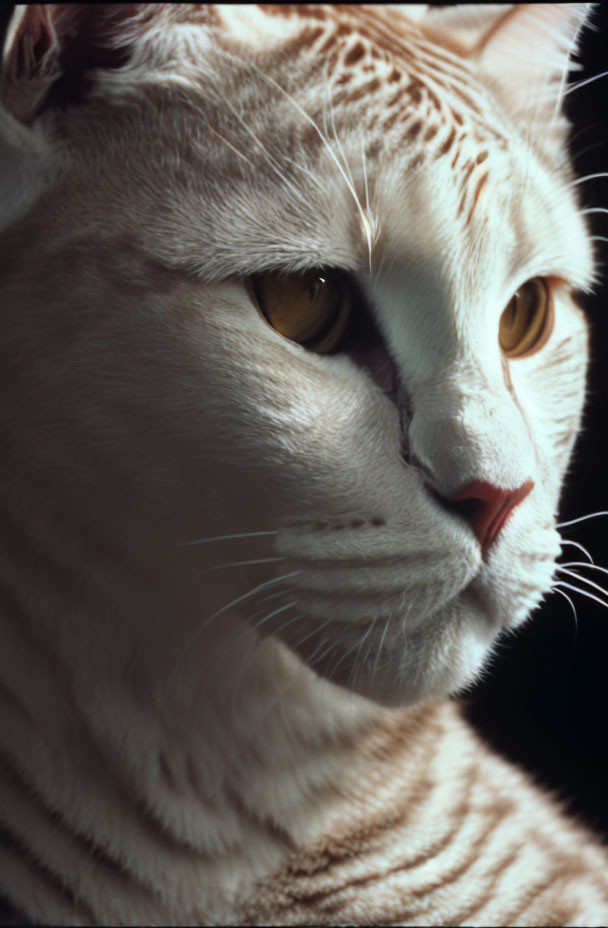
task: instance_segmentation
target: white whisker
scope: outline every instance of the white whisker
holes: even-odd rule
[[[556,524],[556,528],[564,528],[575,524],[588,519],[603,516],[608,516],[608,511],[599,511],[597,512],[591,513],[566,522]]]
[[[328,670],[327,675],[328,679],[333,679],[338,669],[344,660],[357,648],[357,644],[355,644],[343,651],[342,655],[336,664],[331,666]],[[373,622],[370,628],[364,637],[365,639],[373,626]],[[361,642],[358,647],[361,648]]]
[[[285,560],[285,556],[275,556],[277,557],[262,558],[249,560],[229,562],[224,564],[216,565],[199,572],[198,577],[208,573],[223,569],[234,567],[247,566],[277,562],[278,561]]]
[[[561,574],[565,574],[570,576],[589,586],[594,588],[608,596],[608,591],[595,582],[568,569],[558,564],[557,567],[557,571]],[[596,568],[600,570],[604,568]]]
[[[289,626],[295,622],[301,620],[305,618],[305,614],[299,614],[291,618],[272,633],[276,639],[282,631]]]
[[[598,207],[592,207],[580,211],[579,215],[587,215],[600,213],[603,214],[608,214],[608,208]]]
[[[230,148],[237,156],[247,163],[250,168],[255,172],[255,166],[253,162],[243,154],[227,139],[223,135],[218,132],[212,127],[208,125],[206,130],[211,132]]]
[[[265,80],[276,88],[294,107],[311,126],[319,137],[344,180],[357,208],[368,245],[369,259],[371,264],[371,255],[373,248],[375,233],[373,224],[361,205],[359,198],[353,185],[327,139],[320,129],[315,121],[283,87],[271,77],[263,72],[254,62],[248,62],[249,66],[257,71]]]
[[[600,147],[604,147],[606,143],[604,140],[600,140],[574,153],[572,157],[575,162],[582,157],[592,151]]]
[[[228,111],[230,111],[236,120],[249,135],[266,159],[270,166],[281,180],[304,205],[309,205],[301,190],[296,186],[292,182],[285,174],[276,160],[246,122],[223,94],[215,87],[215,92]]]
[[[296,649],[300,647],[308,640],[314,635],[318,633],[324,628],[332,621],[331,617],[323,622],[319,627],[317,627],[311,632],[297,642]]]
[[[288,595],[290,591],[288,590],[280,590],[276,592],[273,592],[267,596],[261,597],[259,600],[260,603],[264,603],[280,597]]]
[[[564,566],[562,567],[580,566],[589,569],[595,570],[603,573],[608,575],[608,569],[597,565],[584,562],[566,562],[556,565],[559,567]]]
[[[258,629],[269,620],[275,616],[279,614],[296,605],[297,605],[297,601],[293,601],[291,602],[279,607],[270,613],[265,616],[261,621],[257,622],[255,626],[256,630]]]
[[[362,135],[361,140],[361,151],[365,191],[366,211],[367,215],[370,216],[371,212],[368,183],[367,168],[365,152],[364,140]],[[372,254],[371,249],[368,252],[368,266],[370,277],[372,277]]]
[[[571,182],[568,186],[573,187],[585,182],[595,179],[600,178],[608,178],[608,172],[601,172],[583,176]]]
[[[357,652],[354,659],[351,674],[353,681],[353,683],[356,678],[359,665],[359,658],[363,645],[375,626],[376,620],[373,620],[364,636],[362,638],[357,648]],[[351,650],[354,650],[355,645]]]
[[[236,605],[244,601],[255,594],[258,591],[279,582],[297,575],[300,571],[294,571],[279,577],[275,577],[263,582],[244,594],[236,598],[229,603],[217,610],[211,615],[204,620],[197,630],[192,640],[214,619]]]
[[[569,94],[582,87],[599,79],[608,75],[608,70],[599,74],[578,82],[571,84],[565,92],[564,97],[569,95]]]
[[[585,547],[581,544],[577,542],[569,540],[561,539],[561,545],[566,545],[573,546],[582,551],[588,558],[590,563],[593,564],[593,558]]]
[[[295,571],[287,574],[272,578],[259,584],[244,594],[243,594],[217,610],[205,619],[192,634],[187,642],[180,651],[176,659],[175,666],[168,679],[167,684],[171,684],[178,670],[179,659],[184,655],[198,637],[209,624],[213,620],[236,605],[245,601],[256,594],[259,591],[297,575],[300,571]]]
[[[564,581],[561,580],[554,584],[554,588],[563,587],[574,591],[598,603],[608,609],[608,603],[593,594],[590,593]]]
[[[329,78],[327,78],[326,83],[328,105],[331,123],[333,137],[338,148],[351,185],[354,190],[354,181],[352,173],[342,145],[337,134],[331,95]]]
[[[331,652],[331,651],[337,644],[337,642],[331,640],[330,646],[318,657],[316,656],[318,652],[323,645],[328,639],[323,638],[311,657],[308,661],[307,660],[308,665],[312,667],[314,663],[318,663],[321,659]]]
[[[387,633],[390,622],[390,615],[386,622],[383,633],[381,637],[376,658],[372,671],[371,678],[372,683],[375,681],[377,668],[385,638]]]
[[[228,540],[252,537],[274,535],[278,534],[278,531],[258,531],[256,532],[249,532],[218,536],[190,541],[176,544],[177,547],[184,546],[188,546],[204,544],[216,541]]]
[[[562,590],[556,587],[552,587],[553,591],[557,593],[566,599],[570,605],[574,616],[575,626],[576,630],[578,630],[578,619],[575,607],[573,603],[571,598]]]

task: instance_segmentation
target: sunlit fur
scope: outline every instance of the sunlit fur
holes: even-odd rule
[[[446,697],[477,678],[499,634],[520,624],[550,591],[561,546],[555,514],[584,399],[587,328],[572,292],[593,284],[592,250],[565,149],[567,127],[560,113],[568,56],[588,10],[575,4],[483,13],[375,8],[143,6],[107,14],[105,47],[128,49],[128,61],[91,72],[82,99],[24,118],[27,87],[4,78],[0,117],[1,493],[0,553],[2,829],[15,838],[0,857],[0,889],[27,917],[53,923],[368,923],[593,924],[608,917],[606,858],[594,842],[476,739]],[[244,281],[255,272],[321,267],[348,271],[383,340],[381,350],[317,355],[271,331],[254,307]],[[536,355],[506,363],[498,342],[499,318],[518,286],[536,276],[549,279],[557,319],[550,340]],[[468,522],[443,508],[424,483],[448,495],[473,479],[510,489],[535,482],[484,558]],[[57,35],[70,36],[70,7],[56,14]],[[500,892],[492,893],[494,867],[503,873]]]

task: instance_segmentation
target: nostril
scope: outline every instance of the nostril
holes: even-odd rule
[[[472,481],[452,494],[444,494],[427,484],[427,487],[441,503],[445,509],[465,519],[471,526],[484,551],[488,549],[518,504],[527,496],[534,486],[533,480],[529,479],[516,489],[510,490],[497,487],[487,482],[478,480]]]

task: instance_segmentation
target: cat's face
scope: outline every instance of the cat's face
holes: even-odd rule
[[[48,411],[67,408],[80,423],[103,421],[115,466],[139,472],[137,492],[175,539],[267,531],[247,549],[249,559],[282,559],[212,575],[215,603],[244,597],[237,615],[279,636],[324,676],[385,702],[397,703],[455,690],[475,676],[499,630],[519,624],[548,592],[560,547],[555,517],[560,487],[579,422],[584,393],[587,326],[570,292],[591,282],[590,246],[560,150],[543,146],[543,126],[518,125],[499,104],[471,64],[423,37],[397,13],[295,13],[219,7],[211,17],[172,13],[179,58],[168,69],[177,79],[151,81],[142,55],[138,88],[109,74],[85,106],[45,116],[49,127],[61,128],[54,144],[71,165],[40,215],[58,217],[60,246],[44,246],[50,280],[77,273],[60,317],[75,336],[51,359],[43,357]],[[283,302],[312,292],[298,282],[310,271],[326,280],[337,313],[353,306],[343,337],[328,355],[273,328],[269,294],[280,292]],[[446,506],[430,488],[448,496],[475,480],[508,490],[534,484],[489,547],[483,549],[462,507]],[[547,299],[546,339],[523,357],[509,357],[498,337],[513,294],[537,279]],[[274,596],[260,609],[245,594],[257,584]],[[126,404],[132,411],[132,429],[114,426]]]

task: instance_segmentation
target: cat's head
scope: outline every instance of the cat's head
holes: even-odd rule
[[[572,293],[592,283],[592,253],[567,156],[562,100],[572,47],[589,11],[584,4],[428,9],[409,7],[30,7],[15,17],[8,34],[2,91],[4,292],[21,311],[6,321],[12,401],[2,401],[17,433],[46,444],[62,511],[87,509],[93,521],[128,536],[140,557],[178,540],[250,534],[245,565],[212,571],[205,580],[221,624],[223,603],[239,618],[281,638],[322,675],[379,700],[396,703],[452,691],[476,676],[498,633],[521,622],[549,591],[561,540],[554,525],[560,489],[581,416],[586,360],[586,323]],[[226,540],[219,561],[239,561],[240,548]],[[92,471],[100,493],[91,498]]]

